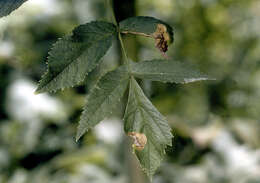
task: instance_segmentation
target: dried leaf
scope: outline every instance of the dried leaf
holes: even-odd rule
[[[169,25],[162,21],[154,18],[152,17],[140,16],[136,16],[138,17],[132,17],[124,20],[119,23],[120,31],[121,33],[130,34],[134,34],[153,38],[155,39],[155,43],[157,48],[163,53],[164,53],[168,50],[168,46],[174,41],[174,35],[173,30]]]

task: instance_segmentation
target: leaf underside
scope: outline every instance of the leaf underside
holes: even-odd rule
[[[204,74],[203,74],[198,70],[194,68],[190,65],[189,64],[171,60],[165,60],[155,59],[155,60],[139,62],[137,63],[132,62],[132,75],[135,75],[134,76],[142,79],[146,79],[154,81],[166,82],[175,83],[187,83],[204,80],[211,80],[213,79],[208,76]]]
[[[158,167],[159,167],[165,153],[165,149],[167,145],[171,146],[172,142],[172,138],[171,129],[165,119],[144,94],[142,90],[134,78],[131,78],[130,83],[128,103],[124,117],[124,129],[126,133],[135,132],[144,134],[147,138],[147,142],[143,150],[136,150],[135,152],[143,170],[144,170],[148,177],[151,178],[155,172]]]
[[[125,91],[127,88],[129,81],[129,76],[126,71],[125,67],[120,67],[114,71],[108,73],[100,79],[96,86],[92,89],[90,93],[87,97],[86,104],[80,120],[77,132],[76,139],[77,140],[89,129],[93,127],[105,118],[111,115],[113,111],[117,110],[116,108],[118,104],[123,96]]]
[[[0,0],[0,18],[4,16],[7,16],[8,15],[13,11],[20,7],[23,3],[27,1],[28,0]]]
[[[87,74],[93,70],[99,63],[101,59],[107,51],[111,46],[113,38],[114,38],[116,33],[116,29],[114,25],[110,23],[100,21],[96,21],[82,25],[74,29],[72,36],[66,36],[55,43],[52,49],[49,53],[48,62],[48,69],[46,74],[42,78],[36,91],[38,93],[49,91],[55,91],[59,89],[63,89],[68,87],[72,87],[78,84],[83,81]]]

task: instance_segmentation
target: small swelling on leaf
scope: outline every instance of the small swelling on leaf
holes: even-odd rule
[[[146,79],[154,81],[177,83],[186,83],[211,79],[211,78],[195,69],[187,63],[179,62],[172,60],[157,59],[149,61],[144,61],[135,63],[130,61],[112,71],[105,74],[98,69],[102,58],[111,46],[113,39],[118,32],[135,34],[153,38],[158,49],[164,54],[168,50],[168,46],[173,42],[173,31],[171,27],[162,21],[151,17],[131,17],[119,23],[119,30],[114,24],[101,21],[97,21],[78,26],[73,30],[72,35],[66,36],[55,43],[52,49],[49,53],[48,62],[48,69],[41,80],[36,92],[56,91],[56,90],[74,86],[85,80],[91,86],[90,91],[86,98],[86,103],[80,119],[76,137],[77,141],[89,130],[117,110],[117,107],[127,90],[128,92],[128,100],[124,115],[124,130],[127,135],[133,139],[133,148],[142,168],[149,178],[151,179],[159,166],[165,154],[165,150],[167,146],[171,146],[173,137],[170,127],[165,118],[153,105],[150,100],[146,97],[141,88],[134,78]],[[86,78],[89,73],[91,76]]]
[[[162,21],[151,17],[140,16],[126,19],[119,23],[119,29],[112,23],[101,21],[94,21],[77,27],[73,30],[72,35],[65,36],[57,41],[49,53],[48,60],[48,70],[43,76],[36,91],[38,93],[49,91],[50,92],[74,86],[85,80],[89,81],[91,86],[94,85],[87,97],[86,104],[80,119],[76,137],[77,141],[87,131],[93,127],[105,118],[110,116],[115,111],[117,106],[128,88],[129,94],[127,104],[124,116],[124,129],[127,135],[133,139],[133,148],[142,168],[149,178],[151,179],[162,160],[167,146],[171,146],[173,137],[171,131],[171,129],[163,115],[157,110],[143,92],[141,88],[134,78],[147,79],[154,81],[178,83],[186,83],[212,79],[185,63],[177,62],[170,60],[154,60],[135,63],[131,62],[119,67],[113,71],[109,72],[102,77],[103,73],[98,69],[101,59],[112,45],[112,40],[118,32],[126,34],[134,34],[149,37],[155,39],[155,45],[165,57],[168,47],[174,40],[174,35],[173,30],[169,25]],[[8,15],[28,0],[0,0],[0,18]],[[87,79],[85,77],[91,72],[91,77]]]
[[[133,149],[137,149],[135,153],[140,163],[142,168],[149,178],[151,179],[156,170],[160,165],[165,153],[165,149],[167,145],[170,146],[172,145],[172,137],[171,129],[163,115],[156,109],[143,92],[141,88],[133,77],[130,80],[129,93],[127,105],[126,110],[124,116],[124,129],[126,133],[134,139]]]
[[[154,38],[155,40],[155,44],[158,49],[164,54],[168,50],[168,46],[174,41],[174,35],[173,30],[169,25],[162,21],[154,18],[152,17],[140,16],[136,16],[138,17],[132,17],[124,20],[119,23],[120,32],[122,33],[129,34],[133,34]]]
[[[140,151],[143,150],[147,142],[147,138],[146,138],[145,134],[134,132],[129,132],[128,135],[130,137],[134,140],[134,142],[132,146],[135,149]]]

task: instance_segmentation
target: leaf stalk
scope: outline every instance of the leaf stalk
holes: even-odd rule
[[[118,33],[118,37],[120,44],[124,59],[122,60],[124,60],[124,64],[127,65],[128,72],[130,73],[130,64],[126,51],[122,37],[122,36],[119,29],[118,23],[117,23],[114,11],[112,4],[112,0],[107,0],[108,5],[111,13],[112,21],[117,27]]]

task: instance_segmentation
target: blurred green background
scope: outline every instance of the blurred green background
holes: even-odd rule
[[[194,64],[202,71],[216,78],[216,81],[201,82],[184,85],[168,84],[146,81],[142,81],[142,87],[160,112],[167,117],[174,136],[173,146],[167,148],[167,154],[152,182],[157,183],[260,183],[260,177],[260,0],[118,0],[114,0],[115,15],[119,21],[128,17],[138,15],[154,16],[172,25],[175,31],[175,42],[169,49],[168,55],[176,60]],[[71,32],[76,25],[95,20],[111,20],[105,0],[30,0],[8,17],[0,19],[0,183],[139,183],[148,182],[132,152],[129,140],[124,134],[121,120],[123,107],[119,107],[117,115],[100,123],[96,128],[88,132],[77,144],[74,139],[78,120],[84,104],[85,96],[93,84],[85,80],[86,85],[50,94],[33,95],[37,82],[46,69],[45,61],[52,44],[60,37]],[[148,38],[125,36],[124,38],[129,56],[136,61],[162,57],[154,45],[154,41]],[[102,74],[113,69],[122,63],[120,48],[116,42],[104,58],[99,70]]]

